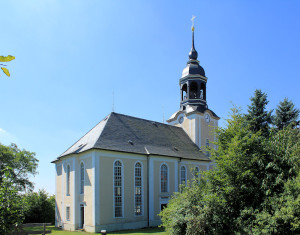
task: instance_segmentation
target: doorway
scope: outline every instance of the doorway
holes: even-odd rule
[[[79,228],[84,228],[84,206],[82,203],[80,206],[80,221]]]

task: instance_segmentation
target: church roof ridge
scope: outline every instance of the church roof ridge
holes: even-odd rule
[[[156,123],[162,125],[170,126],[178,128],[182,128],[180,127],[174,126],[167,123],[159,122],[160,121],[155,121],[143,118],[141,118],[129,115],[119,113],[113,112],[109,113],[112,114],[121,115],[123,116],[132,118],[148,122],[153,123],[151,124]]]

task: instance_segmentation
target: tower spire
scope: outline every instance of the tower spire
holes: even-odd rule
[[[194,21],[196,17],[194,16],[193,15],[191,20],[192,22],[192,29],[191,27],[192,33],[192,47],[190,52],[189,55],[190,60],[197,60],[198,54],[195,48],[194,43]]]

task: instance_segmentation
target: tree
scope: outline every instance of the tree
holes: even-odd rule
[[[23,201],[23,197],[19,194],[17,189],[14,185],[11,174],[12,170],[7,167],[1,169],[1,174],[3,177],[0,183],[0,234],[7,235],[5,234],[10,234],[15,224],[21,224],[24,218]]]
[[[49,194],[44,190],[39,190],[39,192],[30,192],[25,194],[24,197],[25,205],[26,203],[25,218],[24,223],[55,223],[55,196],[49,196]]]
[[[260,131],[268,136],[269,132],[269,126],[272,122],[271,118],[272,112],[272,110],[267,112],[266,107],[269,101],[267,99],[267,94],[262,92],[259,88],[259,90],[255,90],[254,95],[255,96],[250,98],[252,104],[248,106],[248,114],[246,114],[246,119],[248,122],[251,130],[255,132]]]
[[[175,194],[170,201],[167,208],[161,212],[163,225],[170,234],[246,234],[261,233],[270,234],[279,233],[300,234],[300,210],[299,187],[300,147],[300,135],[299,131],[289,128],[276,132],[270,131],[267,135],[261,131],[268,128],[253,132],[253,123],[237,109],[233,109],[232,117],[227,120],[227,127],[217,129],[217,150],[211,149],[211,153],[216,163],[214,169],[204,173],[200,184],[194,184],[180,193]]]
[[[8,55],[9,56],[4,57],[6,56],[0,56],[0,62],[8,62],[14,60],[15,58],[14,56]],[[3,66],[7,66],[4,64],[0,64],[0,66],[3,72],[9,77],[10,77],[10,74],[8,69]]]
[[[275,127],[280,130],[286,127],[292,123],[296,124],[297,121],[299,117],[300,110],[295,108],[295,106],[293,102],[288,100],[286,97],[284,100],[280,102],[275,111],[274,122]]]
[[[10,171],[10,176],[14,184],[18,190],[30,189],[29,190],[33,189],[33,183],[29,180],[29,176],[37,174],[38,159],[35,158],[35,153],[24,150],[26,149],[20,150],[15,143],[8,146],[2,145],[0,142],[0,169],[4,168],[9,167]],[[0,173],[0,184],[3,179],[4,175]]]

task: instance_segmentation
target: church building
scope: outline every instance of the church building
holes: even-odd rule
[[[83,229],[88,232],[112,231],[156,226],[161,223],[159,213],[168,203],[173,192],[179,191],[180,185],[199,176],[201,172],[209,169],[213,166],[205,147],[215,140],[212,132],[218,125],[219,118],[212,110],[208,109],[206,84],[207,80],[204,70],[197,59],[198,55],[194,45],[194,27],[192,27],[192,48],[189,54],[189,59],[179,81],[180,89],[180,109],[167,120],[168,124],[143,119],[113,112],[108,115],[54,161],[56,174],[56,204],[55,225],[66,230],[74,230]]]

